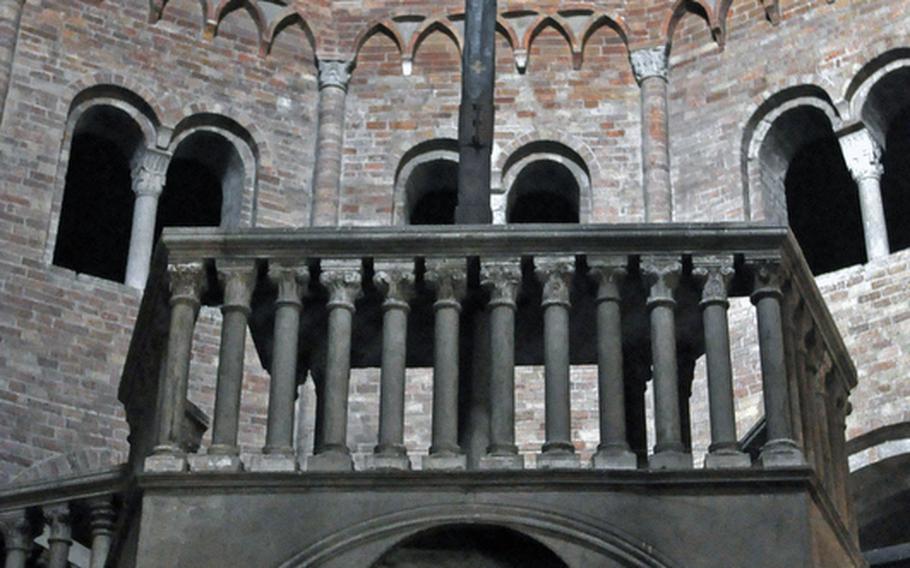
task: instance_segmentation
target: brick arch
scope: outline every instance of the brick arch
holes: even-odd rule
[[[37,462],[17,474],[10,480],[10,484],[22,484],[92,473],[106,470],[126,464],[127,458],[126,452],[115,450],[90,448],[64,454],[58,454]]]
[[[713,8],[708,0],[676,0],[673,5],[667,12],[665,16],[661,27],[663,39],[668,53],[671,51],[676,28],[682,19],[689,14],[693,14],[701,18],[705,22],[712,34],[716,42],[718,38],[716,23],[716,17]]]
[[[896,73],[907,74],[907,85],[910,86],[910,47],[901,47],[884,52],[866,63],[855,75],[847,85],[844,98],[847,103],[850,118],[863,123],[880,145],[885,146],[887,124],[893,117],[896,111],[878,98],[873,93],[888,77],[895,77]],[[904,107],[910,105],[910,101]]]
[[[450,136],[442,136],[411,145],[403,151],[396,151],[393,155],[399,157],[395,165],[389,171],[394,168],[395,176],[393,195],[392,220],[392,225],[404,225],[408,224],[409,211],[412,205],[408,193],[408,181],[415,168],[425,163],[438,160],[458,162],[458,152],[457,133],[449,132]]]
[[[289,7],[272,21],[265,31],[263,38],[264,55],[270,53],[276,38],[286,29],[296,24],[300,26],[310,46],[313,53],[317,53],[321,44],[317,35],[314,30],[309,18],[302,14],[301,8],[295,7]]]
[[[403,58],[406,44],[400,31],[395,23],[392,19],[387,19],[380,21],[375,21],[371,23],[357,35],[353,47],[353,64],[355,68],[362,48],[375,34],[382,34],[386,35],[392,39],[399,51],[399,56]]]

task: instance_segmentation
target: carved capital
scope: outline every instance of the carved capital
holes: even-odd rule
[[[723,256],[715,257],[696,257],[693,261],[693,268],[692,275],[702,288],[702,295],[701,302],[703,306],[716,303],[728,306],[728,294],[730,282],[735,274],[732,257]]]
[[[781,286],[783,281],[783,268],[779,259],[773,258],[747,258],[747,264],[751,270],[753,275],[753,291],[751,295],[751,302],[756,303],[761,299],[768,296],[772,296],[780,299],[782,296]]]
[[[641,258],[641,271],[649,284],[650,292],[648,299],[648,305],[666,304],[675,305],[674,291],[679,282],[682,266],[678,257],[672,256],[653,256]]]
[[[454,260],[446,259],[427,259],[426,264],[425,280],[436,293],[436,307],[454,307],[460,309],[460,303],[466,294],[467,282],[467,262],[463,259]]]
[[[320,276],[320,282],[329,292],[328,308],[343,308],[353,311],[355,307],[355,302],[362,294],[362,270],[360,260],[326,260],[322,263],[322,272]]]
[[[858,183],[865,179],[880,179],[884,171],[881,162],[882,151],[878,144],[873,139],[867,130],[863,129],[843,136],[839,140],[845,162],[854,179]]]
[[[661,46],[656,47],[646,48],[637,50],[630,52],[630,59],[634,75],[639,84],[649,77],[658,77],[664,80],[668,79],[668,56],[665,48]]]
[[[3,513],[0,517],[0,532],[2,532],[5,547],[7,551],[16,550],[30,550],[32,543],[34,534],[30,523],[27,518],[25,510],[18,510]]]
[[[414,295],[414,269],[413,262],[389,261],[375,261],[374,266],[374,275],[373,282],[385,298],[383,305],[383,309],[395,308],[409,310],[409,301]]]
[[[139,162],[132,172],[132,189],[137,196],[146,195],[158,197],[163,190],[166,180],[167,169],[172,155],[156,149],[149,148],[145,150]]]
[[[171,296],[171,305],[181,302],[188,303],[196,307],[200,304],[201,295],[206,287],[206,277],[204,265],[200,262],[171,264],[167,267]]]
[[[251,297],[255,286],[257,273],[255,261],[250,260],[236,261],[224,261],[218,260],[216,264],[219,282],[223,288],[224,298],[222,305],[222,311],[239,310],[249,313]]]
[[[587,260],[589,268],[588,275],[598,283],[597,302],[608,301],[620,302],[621,298],[620,287],[627,274],[628,259],[624,256],[609,257],[605,256],[590,256]]]
[[[46,522],[49,528],[48,542],[59,541],[71,542],[72,538],[71,515],[69,505],[64,503],[43,508],[43,514]]]
[[[489,307],[504,305],[514,308],[521,282],[521,267],[518,259],[483,259],[481,263],[481,285],[490,292]]]
[[[535,265],[535,273],[538,279],[543,285],[542,306],[557,305],[570,306],[570,292],[571,282],[575,269],[575,259],[571,256],[561,256],[559,257],[538,257],[534,259]]]
[[[346,91],[351,77],[351,62],[342,60],[318,60],[318,86],[320,90],[329,87],[334,87]]]
[[[103,497],[101,498],[93,499],[88,502],[91,530],[93,535],[104,534],[112,535],[117,515],[110,497]]]
[[[309,285],[310,273],[308,266],[304,263],[296,264],[286,264],[278,262],[270,262],[268,270],[268,276],[271,282],[277,286],[278,290],[276,304],[291,304],[300,305]]]

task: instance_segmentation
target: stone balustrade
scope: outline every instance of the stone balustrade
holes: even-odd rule
[[[168,229],[156,256],[120,390],[132,430],[132,467],[145,473],[197,471],[353,471],[354,464],[346,435],[351,368],[380,368],[378,433],[369,469],[406,470],[417,465],[404,446],[406,368],[433,368],[432,437],[422,470],[523,469],[525,462],[516,445],[515,365],[543,365],[546,437],[535,462],[539,469],[676,470],[693,468],[689,397],[695,359],[705,355],[709,396],[711,445],[703,466],[707,469],[816,467],[832,495],[846,503],[845,470],[820,467],[842,452],[846,397],[855,382],[855,370],[794,240],[784,228],[726,223],[722,225],[537,226],[256,230],[229,234],[213,229]],[[759,339],[766,440],[755,460],[737,444],[731,353],[727,315],[729,297],[751,297]],[[220,305],[223,314],[211,445],[197,452],[186,431],[199,427],[186,398],[195,318],[201,303]],[[245,337],[249,328],[270,376],[266,442],[260,454],[241,460],[238,437]],[[581,364],[598,366],[600,445],[590,464],[580,462],[571,422],[570,369]],[[311,373],[319,395],[314,455],[294,455],[295,387]],[[484,400],[484,428],[470,428],[466,397]],[[648,382],[654,397],[653,416],[645,416],[644,395]],[[654,443],[649,451],[646,419],[653,422]],[[471,435],[483,438],[481,455],[465,455],[479,443]]]

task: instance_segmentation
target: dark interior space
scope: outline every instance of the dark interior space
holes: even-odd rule
[[[881,189],[891,251],[897,251],[910,247],[910,106],[895,118],[888,129],[886,147],[882,159],[884,173],[881,182]]]
[[[457,203],[457,183],[458,167],[457,163],[449,160],[440,159],[423,163],[415,167],[408,179],[406,189],[410,205],[409,223],[413,225],[453,224],[455,219],[455,210]]]
[[[577,182],[569,169],[555,161],[542,160],[530,164],[523,169],[514,182],[510,194],[510,203],[507,222],[512,223],[579,223],[579,190]]]

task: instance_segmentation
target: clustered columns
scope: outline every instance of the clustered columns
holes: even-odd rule
[[[627,258],[623,256],[613,257],[588,257],[589,275],[598,283],[596,302],[599,413],[600,423],[600,444],[592,460],[595,469],[637,469],[637,456],[631,451],[627,438],[622,343],[621,302],[621,285],[626,275]]]
[[[538,461],[539,468],[578,468],[579,460],[571,440],[569,324],[570,292],[571,279],[574,273],[575,257],[539,257],[535,259],[537,277],[543,286],[542,306],[544,311],[545,414],[545,440]]]
[[[881,149],[867,130],[863,129],[846,135],[840,138],[840,143],[847,166],[858,187],[867,256],[870,261],[889,255],[889,245],[880,185],[883,169],[881,162]]]
[[[646,222],[672,222],[672,200],[670,170],[668,106],[668,54],[663,46],[635,50],[630,53],[632,68],[641,90],[642,165],[643,171],[643,190],[645,202]]]
[[[516,301],[521,282],[521,271],[519,258],[486,258],[481,260],[481,285],[489,291],[490,369],[490,433],[490,442],[486,455],[482,456],[479,466],[483,469],[521,469],[524,465],[523,456],[519,455],[515,440],[515,398],[514,394],[515,374],[515,323]]]
[[[362,269],[360,259],[328,260],[322,262],[321,284],[327,288],[329,293],[328,310],[328,339],[325,374],[322,392],[323,399],[322,434],[314,455],[308,460],[307,469],[317,471],[353,471],[353,461],[346,442],[347,430],[348,397],[351,366],[352,327],[356,301],[362,293]]]
[[[342,60],[318,60],[319,103],[317,140],[316,145],[316,164],[312,188],[311,224],[315,226],[335,226],[338,221],[338,208],[343,145],[346,96],[351,74],[351,62]]]
[[[24,0],[0,0],[0,121],[3,116],[12,70],[13,59],[19,34],[19,26]]]
[[[650,320],[651,349],[654,387],[655,427],[656,442],[653,455],[649,462],[652,469],[679,469],[692,467],[692,455],[686,451],[682,436],[675,329],[675,306],[674,291],[678,284],[682,267],[679,259],[674,256],[653,256],[642,258],[641,269],[650,284],[650,292],[647,302]]]
[[[763,447],[759,459],[764,467],[781,467],[806,465],[802,453],[793,438],[793,428],[790,413],[790,401],[789,386],[785,359],[781,303],[782,295],[781,287],[782,273],[781,260],[774,258],[746,258],[754,276],[754,285],[751,299],[756,308],[761,366],[763,395],[767,434],[767,441]]]
[[[728,289],[734,273],[733,257],[695,257],[693,275],[702,287],[701,305],[705,340],[711,436],[709,452],[705,459],[705,468],[750,467],[751,461],[748,455],[738,450],[734,409],[733,378],[727,312],[729,306]]]
[[[143,289],[147,280],[154,243],[154,236],[159,198],[165,186],[167,168],[170,160],[170,155],[155,149],[146,149],[139,162],[132,172],[132,187],[135,197],[129,250],[126,273],[126,284],[132,288]]]
[[[427,259],[425,279],[436,293],[434,331],[434,361],[432,427],[432,443],[428,456],[422,460],[423,469],[466,469],[467,460],[458,443],[459,367],[459,338],[461,302],[466,293],[467,267],[465,260]]]
[[[409,302],[414,292],[414,262],[384,261],[375,261],[374,283],[383,295],[382,353],[380,379],[379,441],[373,456],[373,467],[379,469],[391,469],[408,470],[411,465],[404,444],[404,415],[406,368],[407,322],[410,309]]]

